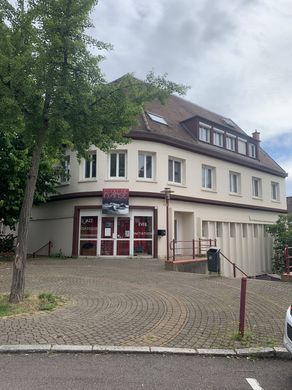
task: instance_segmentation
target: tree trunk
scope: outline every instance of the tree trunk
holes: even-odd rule
[[[13,271],[9,302],[14,303],[18,303],[24,299],[25,275],[26,257],[27,259],[28,230],[29,220],[31,213],[39,168],[43,146],[45,141],[46,133],[46,126],[39,133],[32,155],[31,167],[27,178],[25,191],[19,219],[18,232],[16,250],[13,266]]]

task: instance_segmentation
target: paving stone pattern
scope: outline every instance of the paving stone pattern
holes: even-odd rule
[[[64,296],[68,303],[51,313],[40,313],[33,315],[22,315],[11,318],[0,318],[0,345],[27,344],[50,344],[144,346],[188,348],[242,348],[234,339],[233,335],[238,331],[240,280],[195,274],[165,271],[163,262],[153,259],[35,259],[28,262],[26,274],[26,293],[33,294],[44,292],[50,292]],[[246,328],[253,338],[251,346],[282,346],[283,328],[285,311],[292,300],[292,283],[276,282],[257,280],[247,280],[247,317]],[[0,263],[0,293],[8,292],[11,280],[11,263]]]

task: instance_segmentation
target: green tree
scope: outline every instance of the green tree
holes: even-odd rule
[[[283,256],[285,244],[292,248],[292,215],[288,216],[280,215],[276,223],[267,227],[267,231],[271,234],[274,240],[273,247],[274,252],[273,259],[273,271],[277,273],[282,273],[285,269],[284,254]]]
[[[31,155],[29,167],[19,219],[16,253],[13,268],[10,302],[17,302],[24,299],[24,280],[27,248],[28,226],[42,153],[46,147],[59,151],[64,144],[77,151],[79,156],[84,155],[92,143],[105,151],[117,144],[126,142],[124,135],[135,122],[143,107],[144,102],[157,98],[163,100],[172,92],[184,93],[185,87],[169,81],[164,77],[156,77],[150,72],[145,82],[141,82],[128,75],[113,83],[108,83],[104,80],[99,65],[102,55],[93,56],[89,50],[91,45],[102,51],[110,49],[110,45],[96,40],[85,34],[90,25],[89,14],[98,1],[94,0],[19,0],[14,8],[7,0],[0,0],[0,112],[12,113],[4,119],[4,125],[14,129],[30,147]]]
[[[27,148],[21,137],[17,133],[7,131],[7,129],[0,128],[0,175],[1,179],[0,184],[0,220],[4,220],[6,226],[14,229],[18,220],[23,198],[25,183],[29,167],[31,154],[29,148]],[[34,203],[40,203],[45,201],[49,195],[55,192],[55,186],[58,181],[60,173],[57,163],[58,159],[52,157],[52,155],[46,151],[43,151],[34,199]]]

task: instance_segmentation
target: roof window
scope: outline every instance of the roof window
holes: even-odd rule
[[[168,124],[164,118],[158,115],[153,113],[147,112],[148,116],[154,121],[161,124],[168,125]]]

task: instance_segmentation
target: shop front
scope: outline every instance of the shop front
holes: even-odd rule
[[[104,214],[102,209],[80,209],[79,215],[78,232],[78,256],[107,256],[118,257],[123,256],[127,257],[132,256],[154,256],[154,218],[152,210],[138,209],[129,210],[127,215],[112,215]]]

